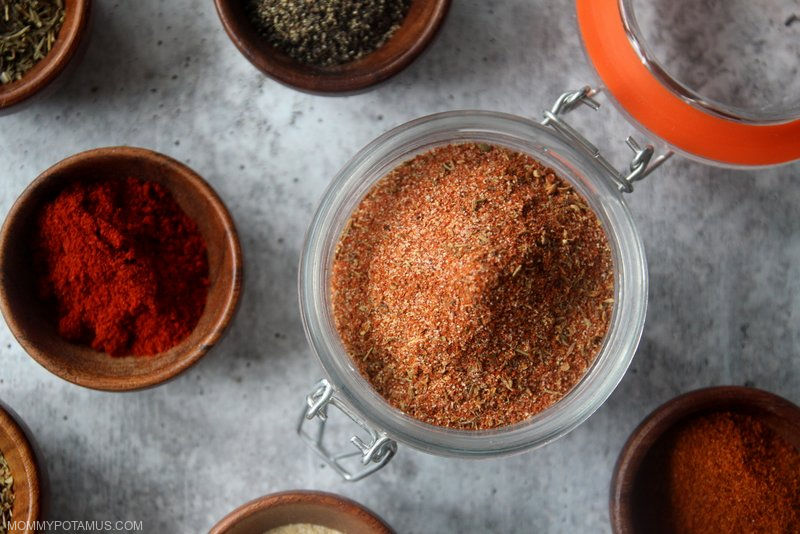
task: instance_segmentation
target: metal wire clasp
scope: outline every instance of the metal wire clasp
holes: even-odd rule
[[[540,122],[544,126],[549,126],[556,130],[560,135],[585,152],[601,166],[614,181],[621,192],[629,193],[633,191],[633,183],[644,178],[661,165],[673,155],[673,151],[668,151],[654,158],[655,148],[649,144],[641,147],[631,135],[626,139],[626,143],[634,154],[627,171],[618,171],[601,153],[599,149],[565,121],[562,116],[583,104],[595,110],[599,109],[600,105],[593,97],[598,94],[598,90],[586,86],[581,89],[565,92],[556,101],[552,108],[544,112],[544,119]]]
[[[397,451],[397,443],[389,438],[385,433],[374,429],[336,396],[334,387],[326,380],[322,379],[317,383],[312,391],[306,398],[306,405],[303,410],[297,428],[298,435],[329,465],[347,481],[357,481],[366,477],[384,467],[391,459]],[[335,454],[331,453],[325,446],[323,441],[328,415],[327,411],[330,406],[336,407],[369,434],[369,440],[366,444],[359,436],[351,436],[350,441],[358,450]],[[364,467],[355,471],[348,468],[343,461],[361,455],[361,463]],[[315,435],[308,433],[304,426],[311,420],[318,420]]]

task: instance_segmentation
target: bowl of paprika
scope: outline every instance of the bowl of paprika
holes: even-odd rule
[[[117,391],[141,389],[165,382],[194,364],[218,342],[237,309],[242,278],[242,258],[237,232],[228,210],[209,184],[185,165],[157,152],[134,147],[111,147],[92,150],[69,157],[42,173],[22,194],[11,209],[0,233],[0,308],[12,332],[24,349],[40,364],[65,380],[94,389]]]
[[[800,532],[800,407],[774,394],[754,388],[735,386],[723,386],[701,389],[676,397],[655,410],[634,430],[619,456],[611,483],[610,514],[612,529],[616,534],[658,533],[777,532]]]

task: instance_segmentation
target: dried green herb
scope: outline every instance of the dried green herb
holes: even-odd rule
[[[65,13],[63,0],[0,0],[0,83],[5,84],[21,79],[33,66],[50,52],[65,18]]]
[[[350,62],[371,53],[385,43],[402,22],[410,6],[409,0],[247,0],[247,8],[253,23],[270,44],[300,62],[311,65],[328,66]]]
[[[0,454],[0,534],[7,534],[11,527],[12,515],[12,510],[14,501],[13,484],[13,478],[9,467],[1,451]]]

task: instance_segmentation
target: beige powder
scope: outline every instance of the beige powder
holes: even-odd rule
[[[337,530],[318,525],[304,523],[302,524],[292,524],[279,527],[267,531],[263,534],[344,534]]]

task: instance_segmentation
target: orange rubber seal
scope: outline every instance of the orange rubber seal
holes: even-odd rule
[[[598,74],[610,93],[632,118],[641,124],[645,129],[679,150],[704,159],[737,166],[764,166],[784,163],[800,159],[800,119],[780,124],[758,124],[739,122],[721,117],[688,103],[665,87],[643,62],[629,39],[624,25],[620,0],[576,0],[578,23],[586,51]]]

